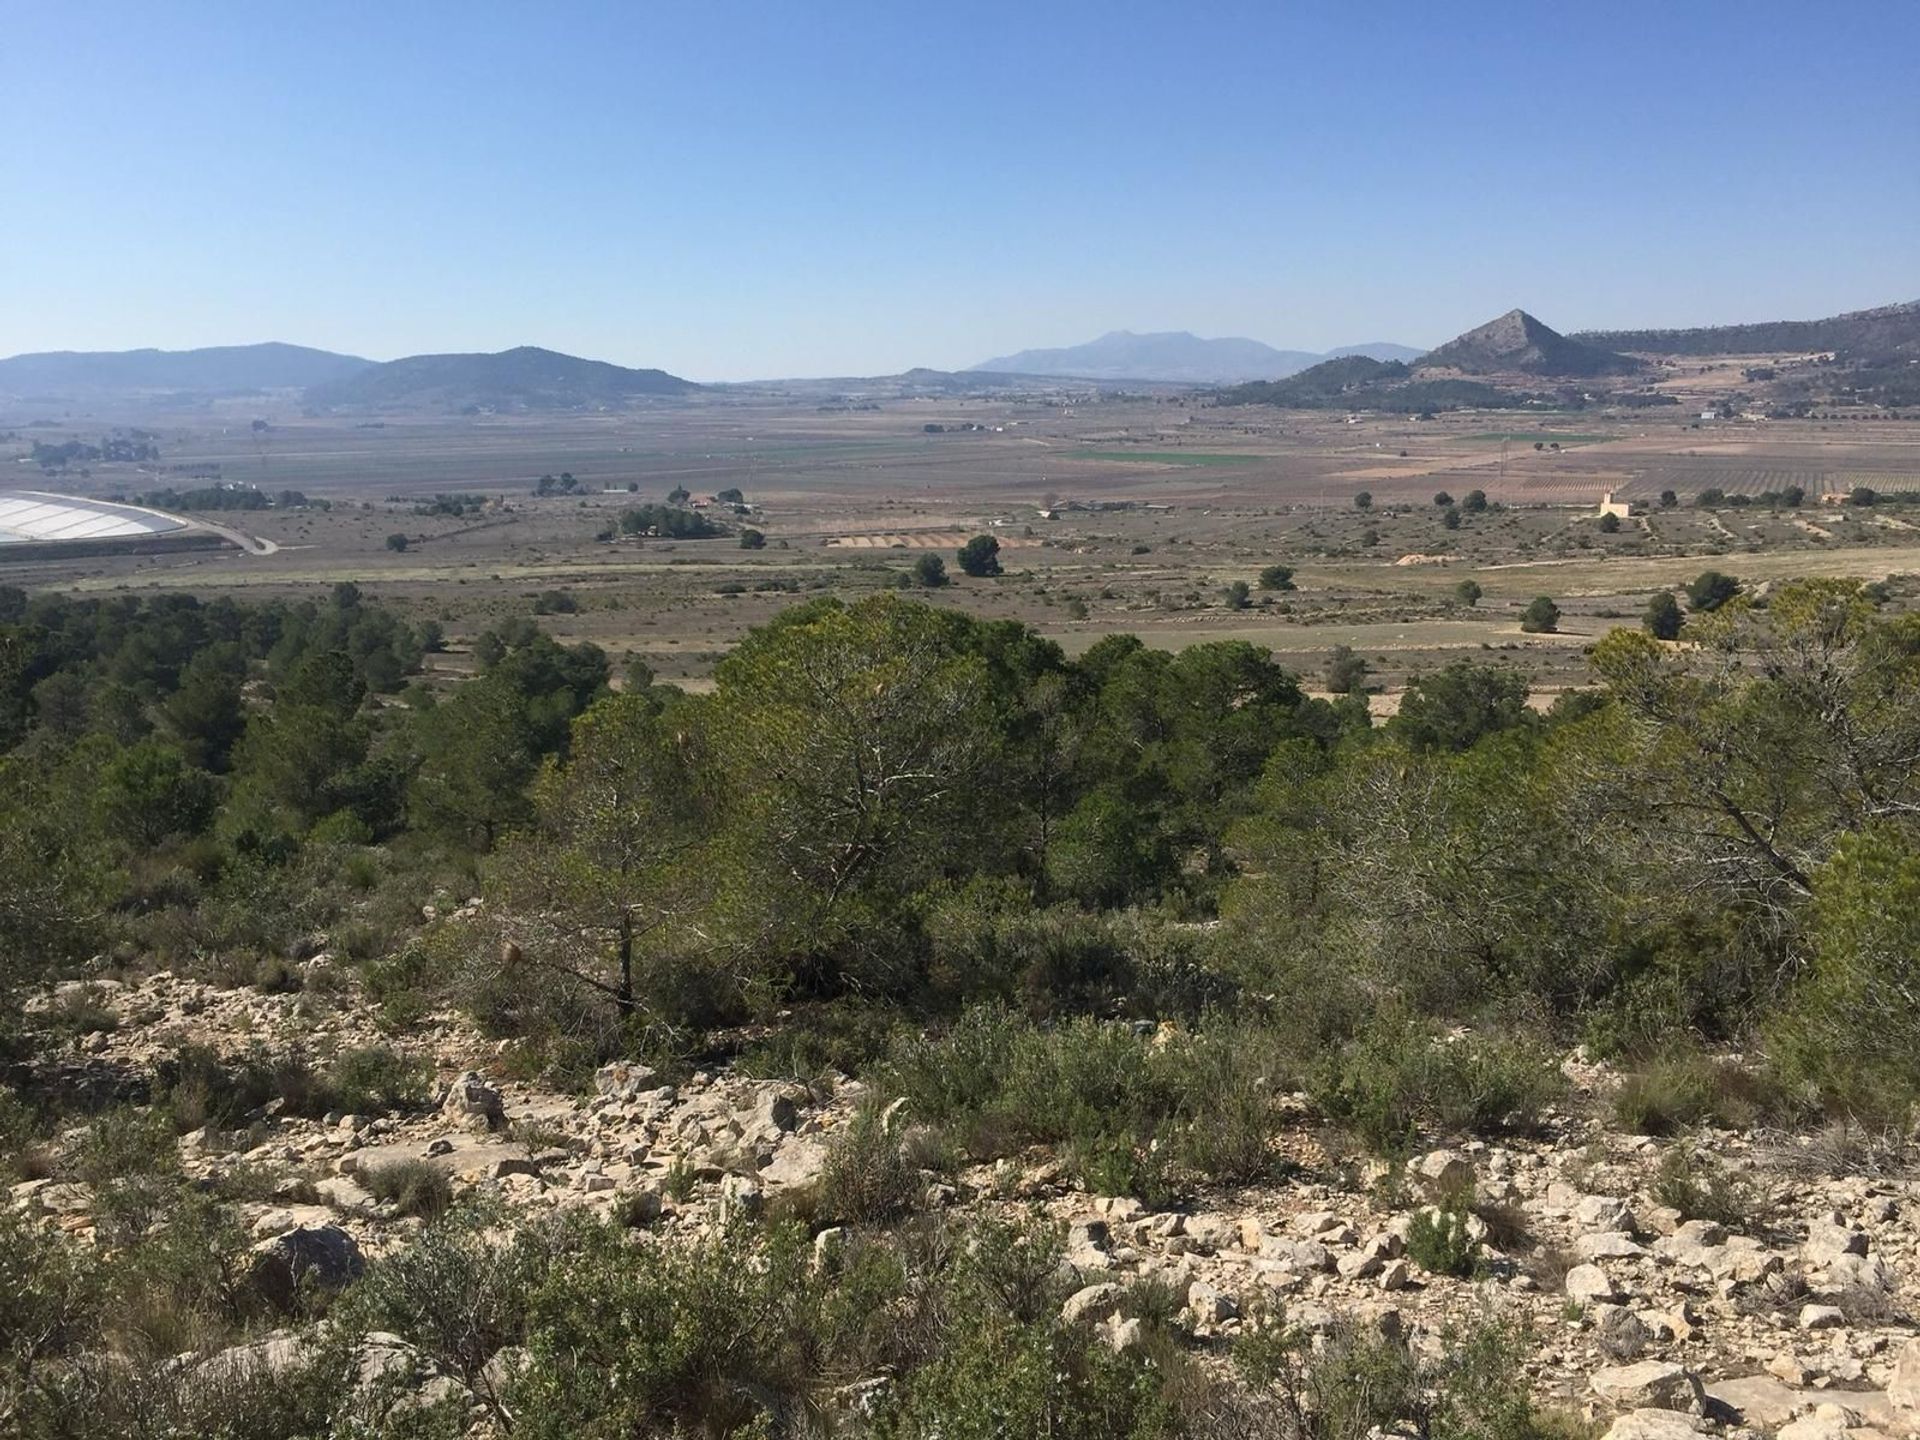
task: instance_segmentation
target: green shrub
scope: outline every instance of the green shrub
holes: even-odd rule
[[[772,1034],[746,1047],[734,1061],[737,1072],[760,1079],[786,1079],[809,1085],[828,1073],[858,1074],[886,1051],[892,1030],[899,1022],[899,1012],[857,1003],[843,1002],[796,1008],[791,1017]]]
[[[379,1201],[394,1205],[402,1215],[434,1220],[446,1213],[452,1202],[451,1184],[445,1173],[429,1162],[418,1160],[400,1160],[359,1172],[357,1178],[360,1184]]]
[[[52,1171],[52,1160],[45,1143],[44,1129],[39,1117],[10,1087],[0,1084],[0,1175],[19,1181],[40,1178]]]
[[[178,1156],[174,1133],[164,1116],[152,1111],[124,1107],[103,1113],[87,1127],[72,1156],[71,1167],[73,1177],[99,1190],[121,1180],[172,1176],[178,1172]]]
[[[691,1244],[582,1233],[578,1249],[535,1290],[531,1313],[532,1367],[515,1388],[516,1434],[542,1440],[592,1433],[733,1435],[770,1422],[774,1411],[804,1401],[823,1380],[803,1339],[818,1287],[808,1271],[805,1237],[782,1231],[760,1239],[733,1232]]]
[[[258,1049],[229,1060],[205,1045],[186,1044],[155,1068],[155,1102],[182,1132],[210,1125],[225,1129],[237,1128],[255,1111],[276,1099],[286,1114],[314,1118],[333,1112],[379,1113],[416,1107],[426,1100],[431,1071],[425,1062],[408,1058],[387,1046],[369,1046],[343,1051],[321,1072],[298,1050],[275,1056]]]
[[[903,1160],[900,1142],[875,1108],[868,1106],[860,1109],[830,1143],[819,1186],[819,1209],[824,1216],[843,1223],[886,1223],[914,1210],[922,1185],[919,1175]]]
[[[1479,1244],[1468,1232],[1468,1208],[1457,1201],[1419,1209],[1415,1214],[1407,1236],[1407,1251],[1410,1258],[1424,1270],[1433,1274],[1464,1278],[1473,1274],[1478,1264]]]
[[[324,1084],[325,1109],[362,1113],[376,1113],[417,1107],[426,1101],[432,1069],[424,1060],[410,1058],[389,1047],[376,1045],[342,1051],[329,1065]]]
[[[1406,1147],[1421,1129],[1491,1133],[1529,1129],[1537,1124],[1545,1107],[1565,1091],[1551,1052],[1524,1036],[1473,1033],[1446,1039],[1401,1010],[1382,1011],[1349,1045],[1319,1066],[1310,1083],[1314,1099],[1331,1118],[1348,1127],[1375,1151],[1392,1152]]]
[[[365,993],[380,1009],[383,1021],[389,1026],[398,1028],[417,1023],[439,996],[434,983],[437,969],[434,957],[426,944],[416,940],[389,952],[371,957],[359,967]]]
[[[906,1375],[873,1427],[876,1440],[997,1440],[1013,1436],[1047,1436],[1062,1440],[1146,1440],[1178,1434],[1176,1417],[1155,1373],[1138,1362],[1116,1355],[1087,1329],[1013,1324],[987,1313],[980,1324],[964,1328],[930,1363]]]
[[[1077,1017],[1050,1029],[1037,1028],[998,1008],[969,1010],[944,1036],[901,1035],[891,1050],[881,1082],[907,1098],[913,1114],[949,1128],[976,1159],[991,1159],[1036,1143],[1058,1146],[1083,1185],[1096,1192],[1166,1201],[1186,1179],[1245,1183],[1268,1177],[1275,1169],[1273,1096],[1281,1070],[1272,1038],[1256,1028],[1218,1022],[1194,1032],[1171,1031],[1154,1040],[1132,1026]]]
[[[1709,1220],[1732,1229],[1743,1229],[1752,1223],[1760,1207],[1759,1197],[1750,1185],[1731,1175],[1713,1157],[1700,1155],[1684,1144],[1663,1154],[1651,1191],[1656,1202],[1680,1212],[1684,1219]]]
[[[1625,1077],[1612,1102],[1615,1119],[1626,1130],[1646,1136],[1670,1136],[1704,1123],[1740,1130],[1751,1126],[1769,1106],[1762,1079],[1734,1062],[1717,1060],[1694,1049],[1671,1047],[1657,1054],[1645,1067]]]
[[[1232,1360],[1257,1401],[1279,1410],[1284,1433],[1294,1440],[1363,1440],[1383,1432],[1417,1434],[1425,1440],[1576,1440],[1594,1433],[1593,1427],[1533,1408],[1522,1363],[1525,1335],[1512,1326],[1488,1321],[1442,1334],[1433,1359],[1418,1359],[1404,1341],[1344,1324],[1317,1343],[1307,1332],[1287,1325],[1282,1315],[1272,1312],[1254,1317],[1233,1344]]]
[[[436,1365],[476,1390],[489,1404],[498,1400],[478,1382],[488,1359],[504,1346],[525,1344],[533,1295],[544,1285],[571,1239],[572,1227],[562,1222],[506,1214],[494,1207],[469,1205],[450,1211],[430,1224],[411,1245],[378,1259],[348,1293],[349,1315],[369,1328],[397,1333],[420,1348]]]
[[[68,1035],[83,1035],[114,1032],[120,1024],[120,1016],[106,1001],[106,992],[92,985],[76,985],[63,990],[51,1005],[41,1013],[40,1020],[49,1030]]]
[[[1905,836],[1887,827],[1845,837],[1818,879],[1813,910],[1814,955],[1796,987],[1766,1023],[1771,1066],[1784,1083],[1816,1099],[1832,1115],[1883,1128],[1906,1128],[1920,1104],[1920,1009],[1911,1000],[1920,981],[1920,853]]]

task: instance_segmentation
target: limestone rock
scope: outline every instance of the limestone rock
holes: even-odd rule
[[[532,1351],[520,1346],[507,1346],[495,1352],[481,1369],[479,1377],[479,1391],[497,1403],[501,1403],[513,1385],[533,1362]]]
[[[1581,1304],[1608,1303],[1618,1301],[1620,1294],[1613,1281],[1599,1265],[1589,1263],[1574,1266],[1565,1276],[1565,1291],[1569,1298]]]
[[[1920,1339],[1912,1339],[1903,1346],[1896,1359],[1892,1376],[1886,1391],[1888,1400],[1901,1410],[1920,1410]]]
[[[1609,1258],[1622,1259],[1643,1256],[1648,1252],[1624,1231],[1605,1231],[1581,1235],[1575,1242],[1575,1252],[1583,1261]]]
[[[616,1062],[600,1068],[595,1075],[595,1089],[597,1094],[611,1100],[625,1101],[634,1099],[659,1087],[659,1075],[652,1067],[634,1062]]]
[[[1810,1265],[1823,1268],[1843,1256],[1865,1256],[1868,1250],[1867,1238],[1864,1233],[1850,1228],[1832,1218],[1816,1220],[1810,1227],[1808,1237],[1802,1248],[1802,1257]]]
[[[1068,1323],[1091,1323],[1110,1318],[1118,1314],[1125,1295],[1124,1286],[1113,1282],[1101,1282],[1082,1288],[1067,1299],[1062,1308],[1062,1318]]]
[[[1698,1378],[1680,1365],[1655,1359],[1598,1371],[1591,1377],[1590,1386],[1596,1396],[1615,1405],[1638,1410],[1653,1409],[1679,1411],[1700,1416],[1705,1411],[1705,1396]]]
[[[1810,1331],[1840,1328],[1846,1324],[1845,1314],[1840,1308],[1831,1305],[1809,1304],[1802,1307],[1798,1317],[1798,1324],[1801,1329]]]
[[[1817,1407],[1814,1412],[1800,1417],[1781,1427],[1776,1433],[1776,1440],[1848,1440],[1853,1421],[1857,1418],[1838,1405],[1826,1404]]]
[[[1442,1149],[1427,1153],[1408,1172],[1415,1186],[1432,1199],[1455,1195],[1471,1190],[1475,1177],[1473,1166],[1466,1157],[1453,1150]]]
[[[1890,1291],[1894,1288],[1895,1278],[1891,1268],[1880,1257],[1847,1252],[1833,1256],[1820,1275],[1820,1287],[1829,1292],[1859,1289]]]
[[[304,1291],[339,1292],[364,1272],[365,1262],[357,1242],[344,1229],[330,1225],[296,1227],[253,1246],[249,1278],[254,1289],[268,1302],[284,1312],[291,1312]]]
[[[1589,1231],[1634,1233],[1639,1229],[1630,1205],[1624,1199],[1608,1196],[1590,1196],[1583,1199],[1574,1207],[1573,1218],[1582,1229]]]
[[[451,1083],[440,1108],[443,1116],[469,1128],[499,1129],[504,1123],[504,1112],[501,1094],[476,1072],[468,1071],[457,1078]]]
[[[1629,1412],[1619,1417],[1605,1433],[1601,1440],[1695,1440],[1706,1428],[1703,1421],[1692,1415],[1664,1409],[1641,1409]]]
[[[790,1188],[815,1183],[824,1171],[827,1155],[825,1146],[816,1140],[789,1136],[778,1146],[771,1161],[759,1174],[759,1178],[769,1186]]]
[[[1221,1293],[1216,1286],[1205,1280],[1196,1280],[1188,1287],[1186,1300],[1188,1308],[1198,1321],[1208,1324],[1215,1324],[1235,1317],[1238,1313],[1238,1305],[1229,1297]]]

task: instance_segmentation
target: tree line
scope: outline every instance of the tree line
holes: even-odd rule
[[[1006,1005],[1031,1017],[1262,1018],[1297,1068],[1386,1053],[1396,1027],[1462,1020],[1641,1056],[1680,1042],[1760,1038],[1794,1104],[1884,1115],[1920,1092],[1910,988],[1916,908],[1881,898],[1920,892],[1920,621],[1880,614],[1874,593],[1842,582],[1795,582],[1759,599],[1703,577],[1683,646],[1623,628],[1593,647],[1594,684],[1538,711],[1516,671],[1461,660],[1414,679],[1390,722],[1372,724],[1362,694],[1322,702],[1256,646],[1216,641],[1172,654],[1111,635],[1076,659],[1018,623],[976,620],[894,595],[799,604],[750,634],[719,666],[711,694],[686,694],[636,670],[619,691],[597,647],[560,645],[524,617],[476,639],[477,675],[443,695],[411,679],[440,637],[341,587],[322,603],[0,597],[0,947],[13,978],[108,944],[165,958],[169,946],[270,954],[346,885],[378,892],[426,872],[484,900],[456,924],[402,927],[367,953],[383,983],[440,987],[498,1033],[546,1037],[589,1058],[677,1045],[791,1004],[824,1029],[787,1042],[863,1064],[888,1048],[845,1029]]]

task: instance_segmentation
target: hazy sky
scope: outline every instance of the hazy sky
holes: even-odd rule
[[[1076,343],[1109,329],[1184,329],[1312,349],[1375,340],[1432,344],[1518,304],[1560,328],[1798,318],[1920,296],[1920,2],[1782,3],[1160,3],[858,4],[841,1],[226,4],[0,0],[0,352],[287,340],[375,356],[533,344],[710,379],[958,367],[1022,347]]]

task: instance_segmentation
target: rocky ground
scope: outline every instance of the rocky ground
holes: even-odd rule
[[[1118,1317],[1124,1283],[1155,1278],[1185,1300],[1184,1322],[1201,1354],[1220,1354],[1254,1311],[1277,1299],[1294,1322],[1327,1329],[1346,1320],[1442,1346],[1449,1328],[1492,1313],[1526,1322],[1532,1340],[1529,1377],[1541,1400],[1588,1416],[1618,1440],[1718,1433],[1828,1440],[1920,1434],[1920,1182],[1897,1172],[1836,1175],[1819,1145],[1713,1132],[1667,1141],[1621,1134],[1600,1122],[1608,1071],[1570,1059],[1575,1095],[1543,1138],[1433,1150],[1401,1168],[1302,1164],[1282,1183],[1219,1194],[1166,1211],[1077,1191],[1049,1155],[926,1175],[928,1207],[1044,1211],[1067,1226],[1080,1284],[1068,1310],[1124,1347],[1136,1322]],[[446,1174],[457,1196],[484,1190],[526,1210],[596,1208],[692,1235],[817,1182],[833,1136],[868,1096],[858,1081],[801,1086],[704,1071],[672,1084],[640,1064],[602,1069],[591,1095],[564,1094],[501,1078],[492,1047],[450,1017],[436,1017],[398,1043],[435,1065],[438,1105],[415,1113],[259,1116],[251,1149],[233,1150],[209,1130],[181,1137],[182,1163],[198,1178],[245,1166],[285,1175],[272,1196],[240,1205],[265,1280],[349,1274],[420,1228],[360,1182],[395,1161],[425,1161]],[[164,973],[98,992],[120,1025],[74,1040],[74,1070],[136,1073],[187,1039],[235,1051],[296,1045],[319,1052],[382,1038],[349,984],[319,1007],[307,996],[223,990]],[[1698,1162],[1721,1165],[1748,1201],[1728,1222],[1686,1217],[1656,1194],[1663,1157],[1682,1144]],[[1408,1250],[1421,1209],[1469,1193],[1476,1258],[1466,1279],[1431,1273]],[[81,1238],[93,1234],[92,1198],[83,1184],[38,1178],[13,1186],[11,1204]],[[1306,1102],[1299,1097],[1301,1153],[1313,1156]],[[248,1350],[271,1360],[272,1338]]]

